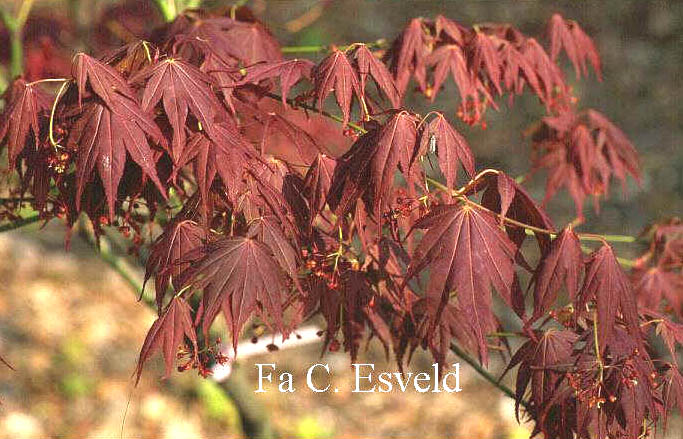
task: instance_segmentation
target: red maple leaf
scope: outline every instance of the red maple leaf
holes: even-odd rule
[[[486,335],[494,329],[486,324],[491,321],[491,286],[509,303],[511,303],[511,287],[514,273],[513,269],[515,246],[499,228],[495,217],[489,213],[467,205],[454,204],[439,206],[413,226],[418,229],[428,229],[415,251],[406,276],[407,281],[429,266],[430,270],[429,283],[427,294],[446,301],[453,292],[459,308],[475,335],[479,345],[479,354],[483,363],[488,362]]]
[[[205,332],[221,310],[231,328],[233,345],[236,349],[241,329],[254,312],[267,312],[276,329],[283,330],[282,315],[283,297],[286,291],[283,273],[267,245],[250,238],[238,237],[228,237],[208,244],[204,249],[204,256],[193,265],[187,276],[185,284],[204,291],[205,302],[203,325]]]
[[[343,115],[343,125],[346,126],[350,120],[351,106],[354,93],[359,100],[363,100],[363,92],[360,86],[358,76],[344,52],[336,49],[324,59],[313,69],[312,74],[314,85],[314,95],[319,109],[322,109],[325,98],[334,92],[337,103]]]
[[[8,146],[8,156],[9,166],[13,167],[18,157],[25,148],[31,133],[35,145],[39,144],[40,132],[39,116],[45,116],[44,112],[50,108],[51,101],[48,95],[36,86],[28,83],[23,78],[18,78],[9,86],[3,95],[5,102],[5,107],[0,115],[0,144]]]
[[[191,308],[182,297],[176,296],[170,302],[164,311],[155,321],[149,331],[142,346],[135,373],[137,385],[140,378],[144,364],[156,351],[161,351],[165,361],[166,370],[165,377],[169,377],[175,360],[179,346],[184,345],[185,336],[190,340],[194,348],[194,355],[197,355],[197,341],[191,314]]]

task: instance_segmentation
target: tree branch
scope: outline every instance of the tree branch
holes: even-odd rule
[[[462,349],[456,343],[451,343],[450,347],[451,351],[468,364],[482,377],[501,391],[507,396],[513,399],[517,399],[514,391],[502,383],[494,376],[484,368],[473,358]],[[525,409],[530,410],[529,403],[523,399],[519,402]]]

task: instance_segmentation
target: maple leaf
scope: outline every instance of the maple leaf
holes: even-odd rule
[[[9,166],[13,167],[18,157],[25,148],[31,133],[35,145],[39,144],[40,131],[39,116],[49,108],[51,103],[48,95],[36,86],[28,83],[23,78],[18,78],[8,87],[3,96],[5,107],[0,115],[0,143],[8,146],[8,158]]]
[[[167,40],[171,41],[175,40],[178,47],[173,49],[185,57],[192,55],[192,49],[198,48],[203,56],[213,52],[225,60],[231,59],[244,65],[250,65],[260,62],[281,61],[282,57],[279,44],[262,23],[258,22],[251,17],[245,21],[228,17],[221,17],[184,14],[179,16],[172,24],[168,32]]]
[[[529,85],[530,89],[544,102],[545,96],[540,84],[539,79],[533,67],[530,63],[513,44],[504,40],[501,44],[500,54],[501,66],[501,79],[505,88],[512,93],[521,94],[525,83]]]
[[[457,86],[462,101],[464,101],[469,97],[476,97],[476,86],[468,69],[465,54],[462,48],[455,44],[450,44],[439,47],[427,56],[425,60],[426,65],[434,68],[431,100],[434,101],[438,92],[446,79],[449,73],[452,75],[454,81]]]
[[[478,348],[478,340],[466,321],[461,318],[462,310],[456,306],[449,303],[442,307],[440,316],[436,319],[441,303],[440,299],[432,297],[419,298],[412,306],[410,313],[406,313],[402,323],[402,329],[399,334],[398,341],[395,346],[396,357],[401,369],[407,353],[407,363],[409,363],[416,348],[421,345],[430,352],[442,371],[449,366],[446,360],[447,356],[451,349],[452,340],[456,338],[465,348],[476,352]],[[492,316],[489,326],[496,327]]]
[[[588,118],[588,123],[592,129],[598,130],[598,134],[596,138],[596,147],[606,158],[610,166],[610,170],[615,176],[624,186],[627,174],[631,175],[638,183],[640,180],[639,161],[636,149],[623,132],[607,118],[596,110],[589,109],[586,113]]]
[[[278,159],[297,166],[306,166],[311,163],[318,153],[325,150],[321,144],[325,143],[321,137],[314,137],[315,131],[311,135],[306,129],[306,122],[295,123],[290,118],[278,113],[257,108],[244,109],[242,105],[238,105],[241,117],[246,121],[243,125],[246,137],[254,143],[257,143],[262,154],[270,154]]]
[[[436,33],[441,41],[448,40],[451,42],[464,46],[465,42],[465,36],[468,30],[458,23],[439,14],[436,17],[434,21],[434,25]]]
[[[336,160],[324,154],[318,154],[306,173],[303,185],[303,190],[309,204],[310,216],[310,223],[312,224],[316,217],[323,209],[327,201],[327,196],[331,186],[336,166]]]
[[[345,154],[338,159],[327,200],[330,207],[338,216],[342,216],[354,209],[356,201],[368,190],[372,174],[370,169],[380,130],[377,126],[372,126],[368,131],[359,137]]]
[[[489,209],[500,214],[501,225],[504,221],[504,217],[551,232],[555,229],[553,223],[543,209],[537,205],[535,201],[521,185],[501,171],[486,173],[479,177],[465,194],[469,195],[484,189],[480,204]],[[506,232],[519,250],[527,235],[525,229],[513,225],[506,228]],[[547,232],[534,232],[543,256],[547,253],[551,241]],[[522,255],[518,250],[518,260]]]
[[[204,250],[204,256],[193,265],[186,279],[186,284],[203,290],[207,298],[203,325],[206,330],[221,310],[231,327],[233,347],[237,347],[240,331],[244,324],[255,311],[267,311],[271,320],[279,330],[283,330],[282,315],[283,294],[286,290],[283,274],[279,265],[266,245],[251,238],[237,237],[228,237],[207,244]]]
[[[370,167],[371,179],[371,204],[374,212],[381,212],[382,200],[387,198],[394,185],[394,177],[399,163],[406,178],[410,181],[410,170],[412,158],[415,152],[417,134],[416,127],[416,117],[405,111],[401,111],[394,114],[379,131],[375,150],[372,155]]]
[[[553,14],[549,22],[548,28],[550,36],[551,48],[550,55],[552,60],[556,61],[562,49],[564,49],[565,53],[573,65],[578,79],[582,74],[587,77],[587,59],[591,63],[596,74],[601,81],[601,65],[599,55],[592,39],[586,35],[577,22],[564,19],[560,14]]]
[[[113,102],[120,111],[114,112],[107,106],[93,102],[85,105],[82,113],[71,129],[68,140],[71,147],[78,150],[76,169],[77,186],[76,191],[76,209],[80,210],[81,197],[84,187],[91,177],[93,169],[96,165],[103,185],[109,208],[109,217],[113,219],[119,183],[123,174],[127,152],[132,159],[153,182],[165,198],[165,189],[157,175],[153,153],[147,140],[147,136],[160,143],[163,138],[158,128],[146,115],[138,110],[134,102],[127,101],[126,97],[114,97]]]
[[[428,38],[423,28],[423,21],[420,17],[411,20],[399,37],[395,40],[389,53],[391,60],[391,70],[395,77],[396,85],[400,95],[403,96],[411,76],[414,76],[420,87],[423,91],[427,89],[426,78],[426,68],[425,59],[428,54],[428,50],[427,46]]]
[[[366,44],[359,44],[353,52],[353,56],[356,62],[360,81],[360,88],[365,95],[368,76],[372,78],[377,86],[389,100],[394,108],[399,108],[401,100],[397,87],[391,74],[383,62],[380,61],[369,49]]]
[[[161,351],[165,361],[165,377],[169,378],[179,346],[184,345],[185,336],[190,340],[194,348],[194,356],[197,352],[197,341],[191,314],[191,308],[182,297],[176,296],[170,302],[162,314],[155,320],[146,337],[141,350],[136,369],[136,386],[139,381],[144,363],[157,351]]]
[[[491,320],[491,285],[509,305],[511,301],[511,287],[514,273],[513,258],[515,251],[514,245],[500,229],[494,216],[489,213],[467,205],[453,204],[438,206],[415,224],[414,228],[427,230],[414,253],[406,277],[406,282],[425,268],[430,267],[430,276],[427,294],[439,298],[448,298],[454,291],[458,306],[475,335],[479,345],[479,356],[483,363],[487,362],[486,334],[495,329],[484,325]]]
[[[142,108],[146,111],[151,111],[162,99],[165,114],[173,130],[172,152],[175,161],[182,155],[186,142],[186,120],[190,111],[201,125],[201,129],[206,130],[211,137],[213,133],[213,127],[215,123],[225,119],[223,108],[211,88],[213,81],[211,77],[201,71],[196,67],[179,59],[167,58],[149,66],[139,72],[131,78],[131,82],[135,83],[147,80],[142,97]]]
[[[583,268],[583,255],[580,242],[577,236],[571,228],[566,228],[553,240],[549,254],[540,263],[535,281],[534,296],[534,311],[532,321],[540,318],[552,306],[556,299],[558,292],[564,285],[571,301],[575,299],[579,291],[579,283]]]
[[[314,83],[314,95],[319,109],[323,109],[323,101],[334,91],[336,101],[342,112],[343,116],[343,126],[346,127],[350,118],[352,100],[354,93],[359,100],[363,100],[363,92],[361,88],[357,74],[344,52],[336,49],[316,66],[312,72],[312,76]]]
[[[501,62],[497,52],[497,48],[491,38],[481,31],[475,30],[474,34],[470,41],[470,70],[473,77],[477,77],[480,71],[486,70],[489,79],[495,88],[499,95],[503,93],[500,86],[501,72],[500,66]]]
[[[518,349],[511,359],[502,376],[519,364],[519,369],[517,373],[515,398],[517,416],[527,388],[531,384],[531,397],[534,408],[545,408],[557,402],[558,386],[565,376],[565,368],[573,363],[573,349],[575,344],[579,339],[578,335],[568,330],[552,330],[536,333],[536,339],[530,339]]]
[[[86,91],[86,84],[89,85],[93,92],[102,99],[107,106],[116,111],[120,102],[116,99],[116,95],[122,95],[135,102],[135,94],[123,76],[112,67],[83,53],[77,53],[74,58],[72,73],[76,81],[78,92],[78,96],[79,108],[82,104],[82,101]]]
[[[682,417],[683,415],[683,377],[676,367],[671,366],[668,371],[665,380],[665,385],[663,393],[664,404],[666,409],[669,409],[677,405]]]
[[[250,145],[241,135],[233,124],[228,122],[222,122],[213,125],[211,138],[204,131],[194,133],[190,138],[184,148],[183,153],[178,159],[177,170],[192,162],[196,181],[199,187],[205,214],[206,213],[209,190],[217,173],[220,177],[229,200],[235,202],[240,191],[244,188],[243,179],[244,170],[253,156]]]
[[[284,272],[286,272],[301,292],[301,287],[298,274],[300,262],[298,247],[298,243],[293,243],[286,237],[282,226],[278,220],[273,216],[264,216],[255,221],[250,227],[246,236],[257,239],[268,247]]]
[[[634,294],[629,281],[616,258],[611,247],[604,243],[600,248],[589,255],[583,286],[577,298],[577,310],[584,310],[588,302],[594,300],[597,308],[597,337],[601,354],[612,341],[613,343],[617,316],[621,314],[629,333],[635,337],[640,331],[639,321]]]
[[[241,83],[258,83],[265,80],[273,78],[279,78],[280,84],[282,105],[287,106],[287,97],[289,92],[294,85],[304,78],[311,80],[311,72],[315,64],[309,60],[303,59],[293,59],[284,61],[265,63],[261,63],[250,66],[246,68],[246,74]]]
[[[598,208],[597,198],[601,195],[607,195],[611,176],[620,180],[624,189],[627,176],[631,175],[636,181],[640,181],[638,157],[633,146],[623,132],[616,127],[604,116],[593,110],[589,110],[582,114],[575,114],[570,111],[560,113],[558,116],[544,118],[544,127],[538,134],[534,147],[542,152],[535,161],[534,168],[546,167],[549,171],[549,176],[547,181],[545,203],[554,195],[559,188],[566,186],[576,205],[578,217],[582,218],[583,201],[587,195],[593,195],[595,199],[595,207]]]
[[[551,103],[558,101],[553,97],[557,94],[559,97],[566,96],[567,89],[561,69],[553,62],[543,48],[535,38],[526,38],[522,44],[519,51],[536,74],[540,85],[543,89],[543,94],[539,96],[548,107]]]
[[[658,266],[640,270],[635,270],[632,277],[634,286],[638,299],[639,305],[651,310],[656,311],[662,306],[662,301],[665,300],[675,315],[683,318],[683,278],[680,273],[666,270]]]
[[[206,238],[206,229],[193,221],[185,219],[181,219],[172,222],[156,240],[151,246],[145,269],[145,276],[143,287],[151,277],[155,276],[156,301],[159,314],[161,315],[163,300],[172,281],[177,291],[180,286],[179,279],[183,273],[197,257],[197,250],[203,245]]]
[[[475,173],[475,167],[473,155],[469,145],[464,137],[457,131],[452,126],[446,119],[442,113],[436,113],[436,117],[423,128],[420,135],[419,150],[415,157],[422,157],[427,151],[436,147],[439,166],[445,177],[448,188],[452,189],[456,181],[458,165],[459,162],[468,174],[473,178]]]
[[[645,316],[651,319],[643,325],[646,326],[652,324],[655,329],[655,334],[659,336],[668,349],[674,364],[678,366],[678,356],[676,350],[676,345],[683,346],[683,324],[676,323],[670,320],[665,316],[654,311],[645,311]]]
[[[215,85],[219,88],[225,103],[232,112],[235,113],[235,108],[233,100],[236,89],[240,84],[242,80],[242,75],[240,72],[238,63],[227,61],[222,58],[214,52],[208,52],[200,66],[200,70],[213,78]]]
[[[250,65],[261,62],[279,61],[282,57],[280,50],[280,46],[277,41],[263,24],[257,21],[245,21],[233,20],[226,17],[210,18],[206,20],[208,25],[216,26],[220,34],[220,38],[216,40],[221,49],[245,64]]]

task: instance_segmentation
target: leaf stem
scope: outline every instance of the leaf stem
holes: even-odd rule
[[[336,46],[332,44],[326,45],[313,45],[291,46],[285,46],[281,47],[281,52],[285,54],[292,53],[323,53],[330,52],[334,48],[343,51],[345,51],[361,44],[371,48],[383,48],[387,46],[387,43],[385,39],[379,39],[373,42],[357,43],[341,46]]]
[[[452,195],[456,196],[464,202],[485,211],[493,214],[509,224],[525,229],[527,234],[532,235],[536,232],[548,235],[553,238],[557,236],[557,233],[550,230],[530,225],[507,217],[491,210],[467,198],[462,196],[463,190],[452,191]],[[603,235],[591,233],[576,233],[580,240],[587,241],[603,241],[614,242],[631,243],[637,241],[636,237],[628,235],[612,235],[614,234]],[[445,192],[449,192],[449,188],[443,184],[432,178],[426,176],[426,180],[432,185]],[[470,182],[465,188],[471,186]]]
[[[305,103],[298,102],[295,100],[287,97],[286,102],[294,108],[300,108],[317,113],[323,116],[327,117],[340,123],[344,121],[342,117],[329,113],[325,110],[321,110],[315,107]],[[368,133],[366,132],[368,131],[361,126],[351,122],[346,123],[348,126],[362,134]],[[283,96],[273,93],[268,92],[263,95],[275,100],[281,101]]]

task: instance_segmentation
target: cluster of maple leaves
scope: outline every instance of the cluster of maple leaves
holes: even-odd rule
[[[0,138],[14,172],[11,194],[0,214],[13,220],[16,207],[27,202],[46,219],[64,218],[70,230],[82,213],[91,220],[98,235],[117,229],[130,239],[133,252],[146,255],[146,281],[153,277],[159,316],[146,336],[136,372],[138,380],[144,363],[158,350],[164,357],[168,376],[178,356],[190,358],[180,369],[196,368],[203,374],[211,362],[224,360],[212,345],[210,329],[220,314],[227,321],[235,347],[244,324],[254,318],[287,337],[303,321],[319,314],[325,322],[324,349],[344,349],[355,359],[364,339],[377,337],[402,365],[418,347],[428,349],[443,367],[454,339],[487,364],[490,350],[509,346],[492,336],[503,327],[493,311],[496,296],[517,315],[524,343],[511,357],[508,370],[518,365],[516,399],[547,438],[642,437],[676,404],[683,412],[683,379],[677,367],[676,345],[683,343],[683,327],[666,316],[683,319],[683,223],[672,220],[650,231],[651,246],[628,276],[606,242],[586,256],[580,234],[568,227],[558,233],[545,212],[516,180],[495,169],[478,170],[466,139],[440,111],[423,117],[401,106],[412,78],[420,92],[433,101],[450,74],[459,93],[457,115],[468,124],[483,123],[486,108],[530,90],[549,112],[535,134],[532,170],[548,168],[547,199],[566,186],[581,214],[585,197],[606,195],[612,177],[624,182],[628,175],[639,178],[637,153],[625,135],[597,110],[577,111],[558,58],[563,51],[579,77],[587,75],[588,63],[600,78],[600,61],[593,42],[576,23],[554,14],[549,24],[549,49],[505,23],[467,27],[442,16],[413,19],[386,52],[362,43],[332,48],[321,62],[283,58],[278,41],[243,7],[231,16],[216,16],[200,11],[187,11],[148,40],[131,43],[99,59],[80,52],[73,58],[72,75],[60,84],[16,78],[7,91],[0,121]],[[670,350],[670,362],[654,351],[647,339],[659,335]],[[335,119],[331,96],[342,116]],[[538,246],[524,245],[532,235]],[[430,177],[443,175],[445,185]]]

